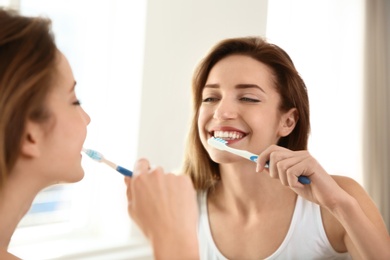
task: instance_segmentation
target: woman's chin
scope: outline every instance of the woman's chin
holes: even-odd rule
[[[236,155],[225,152],[218,152],[218,154],[216,153],[210,155],[211,159],[215,162],[219,164],[227,164],[237,162],[245,158],[243,158]]]
[[[75,183],[80,181],[84,178],[85,174],[83,169],[79,170],[77,172],[73,172],[73,173],[68,175],[64,181],[64,183]]]

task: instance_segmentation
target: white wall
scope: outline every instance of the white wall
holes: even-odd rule
[[[191,101],[190,91],[192,74],[195,67],[212,46],[224,38],[255,35],[265,36],[267,13],[267,0],[247,0],[241,1],[211,0],[168,0],[164,1],[156,0],[149,0],[148,3],[145,48],[143,83],[142,89],[140,131],[138,145],[138,156],[150,158],[152,164],[163,166],[166,171],[177,170],[181,165],[184,146],[189,121]]]

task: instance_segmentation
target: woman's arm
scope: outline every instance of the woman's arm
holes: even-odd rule
[[[125,180],[127,186],[128,208],[129,215],[137,224],[151,243],[154,253],[155,259],[199,259],[198,243],[197,236],[197,228],[198,210],[196,202],[196,194],[189,176],[177,176],[173,174],[165,174],[161,168],[150,169],[149,161],[141,159],[135,165],[133,178],[126,177]]]
[[[347,248],[354,259],[362,258],[363,259],[390,259],[390,237],[387,231],[386,226],[380,213],[376,206],[364,189],[356,182],[350,178],[334,176],[334,178],[340,187],[348,193],[345,197],[335,204],[333,208],[329,209],[332,213],[342,225],[346,231],[344,239]]]
[[[283,185],[288,186],[298,194],[306,199],[318,204],[328,210],[341,224],[344,229],[344,240],[345,246],[353,257],[359,259],[390,259],[390,238],[382,217],[379,211],[369,196],[359,184],[351,179],[346,177],[338,177],[330,176],[316,160],[306,151],[292,151],[288,149],[274,145],[272,145],[259,155],[257,170],[268,172],[271,177],[280,179]],[[299,183],[297,177],[301,175],[307,176],[311,179],[311,183],[307,185]],[[264,169],[265,161],[269,161],[269,169]]]

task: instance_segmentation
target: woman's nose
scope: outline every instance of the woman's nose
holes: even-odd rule
[[[225,101],[227,100],[220,100],[219,103],[214,112],[214,114],[213,118],[215,119],[222,120],[226,120],[233,119],[237,118],[237,108],[230,102]]]
[[[91,121],[91,119],[88,113],[82,108],[81,107],[82,111],[82,116],[84,120],[86,123],[86,125],[89,125]]]

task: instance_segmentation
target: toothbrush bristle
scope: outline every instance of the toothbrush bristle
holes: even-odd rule
[[[228,143],[227,142],[227,141],[221,138],[217,138],[213,137],[214,139],[215,140],[224,144]]]
[[[83,151],[91,158],[97,161],[101,161],[103,159],[103,155],[100,153],[94,150],[90,149],[84,149],[83,147]]]
[[[223,139],[219,138],[212,137],[208,139],[208,144],[212,145],[213,147],[218,149],[220,150],[224,150],[228,149],[227,145],[227,141]]]

